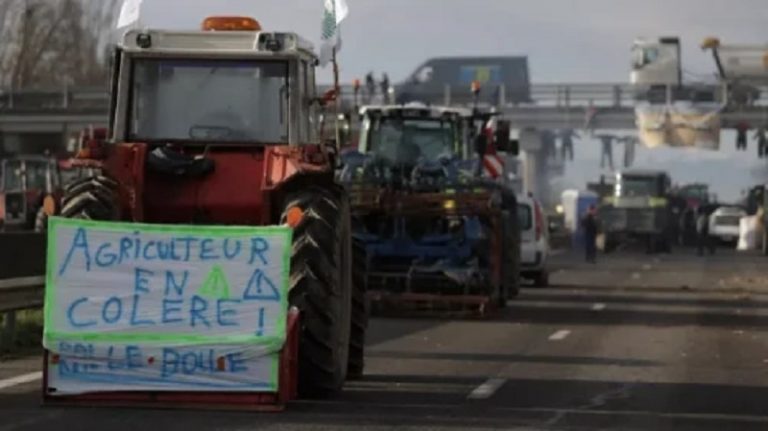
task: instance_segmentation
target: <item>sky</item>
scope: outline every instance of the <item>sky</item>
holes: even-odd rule
[[[428,58],[443,55],[528,55],[533,83],[596,82],[627,82],[629,78],[629,48],[636,37],[676,36],[681,37],[686,78],[692,80],[713,80],[715,69],[711,56],[699,49],[699,43],[707,36],[719,36],[723,42],[757,44],[768,42],[768,0],[347,0],[351,13],[342,26],[343,47],[339,57],[342,81],[349,82],[373,70],[378,75],[386,71],[395,82],[404,79]],[[318,45],[323,0],[145,0],[142,9],[142,26],[193,29],[207,16],[232,14],[254,16],[266,29],[295,31]],[[733,152],[733,137],[726,134],[723,141],[724,150],[719,153],[685,152],[677,150],[642,151],[638,158],[639,165],[664,163],[684,158],[686,167],[680,178],[695,177],[697,160],[707,166],[721,166],[733,173],[726,184],[711,172],[700,172],[701,179],[714,182],[719,195],[733,199],[755,180],[748,172],[762,166],[754,162],[756,151],[737,153]],[[588,160],[599,157],[597,143],[586,142],[578,158]],[[590,170],[583,172],[574,167],[567,172],[573,182],[581,182],[582,177],[593,175]],[[320,72],[319,81],[330,81],[330,70]]]

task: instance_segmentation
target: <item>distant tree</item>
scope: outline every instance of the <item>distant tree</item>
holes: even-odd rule
[[[41,87],[55,87],[67,85],[99,85],[106,81],[108,73],[106,52],[120,0],[1,0],[0,5],[0,37],[4,42],[0,47],[0,87],[24,88]]]

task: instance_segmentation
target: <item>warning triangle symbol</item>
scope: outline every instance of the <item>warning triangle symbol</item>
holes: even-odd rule
[[[230,289],[229,284],[222,268],[218,264],[211,269],[211,270],[200,288],[197,292],[202,296],[214,299],[230,299]]]
[[[249,300],[272,301],[279,302],[281,297],[280,293],[273,281],[265,274],[260,269],[256,269],[249,281],[243,295],[243,300],[247,301]]]

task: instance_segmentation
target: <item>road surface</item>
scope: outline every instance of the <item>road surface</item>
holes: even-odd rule
[[[23,358],[0,363],[0,430],[235,430],[459,430],[506,429],[641,430],[768,430],[768,271],[768,258],[726,252],[714,257],[699,258],[687,252],[661,257],[625,252],[588,266],[570,254],[559,256],[553,264],[556,269],[550,289],[528,289],[505,311],[487,319],[373,319],[370,331],[366,378],[349,384],[343,395],[332,401],[304,401],[291,404],[285,413],[269,414],[191,411],[40,407],[40,357]]]

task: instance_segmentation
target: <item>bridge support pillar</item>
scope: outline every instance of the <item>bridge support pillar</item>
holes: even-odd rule
[[[530,193],[545,206],[548,206],[551,196],[551,176],[549,170],[548,158],[550,149],[546,148],[545,140],[542,132],[534,129],[528,129],[520,132],[520,144],[522,165],[521,174],[523,181],[523,193]]]

